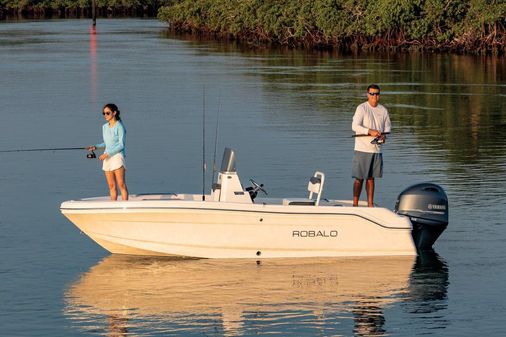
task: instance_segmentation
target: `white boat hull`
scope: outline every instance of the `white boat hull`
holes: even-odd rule
[[[113,202],[98,198],[85,200],[64,202],[61,207],[62,213],[82,231],[104,248],[113,253],[139,255],[173,255],[202,258],[262,258],[410,255],[416,255],[416,249],[413,243],[409,219],[382,208],[322,206],[291,206],[258,204],[248,205],[220,202],[189,200],[132,200],[125,202]]]

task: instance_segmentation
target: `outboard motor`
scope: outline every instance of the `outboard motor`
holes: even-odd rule
[[[395,212],[409,217],[412,224],[412,234],[415,245],[418,250],[431,250],[434,243],[443,231],[447,228],[449,215],[447,195],[441,187],[432,183],[421,183],[409,187],[399,194],[395,207]]]

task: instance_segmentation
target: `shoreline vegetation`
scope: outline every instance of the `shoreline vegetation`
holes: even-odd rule
[[[35,19],[58,18],[91,18],[92,12],[92,0],[0,0],[0,20],[9,19]],[[96,0],[96,13],[97,17],[156,17],[160,7],[172,5],[176,0]]]
[[[420,51],[483,55],[506,55],[506,0],[380,0],[373,1],[361,0],[96,0],[98,17],[157,16],[159,20],[168,23],[171,30],[204,38],[231,41],[254,48],[273,47],[303,48],[310,50],[335,50],[347,52],[372,51]],[[80,18],[91,17],[91,0],[0,0],[0,19],[13,18]]]
[[[319,50],[364,51],[423,51],[483,55],[504,55],[506,50],[506,0],[379,0],[373,1],[357,0],[182,0],[160,8],[158,15],[159,19],[170,24],[171,28],[177,32],[194,34],[199,36],[232,41],[256,47],[269,46],[281,46]]]

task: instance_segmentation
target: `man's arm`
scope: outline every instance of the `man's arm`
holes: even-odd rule
[[[391,122],[389,117],[388,110],[386,113],[385,120],[384,124],[383,133],[390,133],[391,131]]]
[[[364,113],[363,109],[362,109],[361,105],[359,105],[356,110],[354,116],[353,115],[352,130],[358,135],[368,135],[369,133],[369,128],[368,128],[363,125]]]

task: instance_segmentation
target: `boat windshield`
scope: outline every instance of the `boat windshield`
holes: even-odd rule
[[[236,172],[235,159],[235,153],[233,149],[229,148],[225,148],[223,156],[221,168],[220,172]]]

